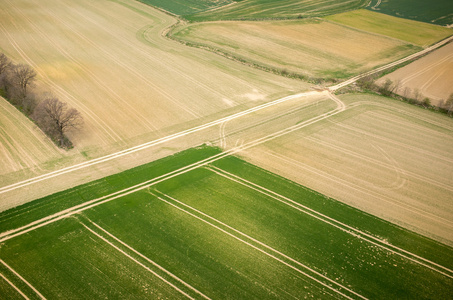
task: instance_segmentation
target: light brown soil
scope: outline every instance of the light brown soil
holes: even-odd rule
[[[0,49],[16,62],[29,64],[39,73],[37,81],[49,91],[81,112],[85,122],[84,130],[69,135],[76,147],[69,155],[70,159],[39,165],[43,170],[36,170],[41,174],[83,160],[111,153],[149,141],[240,110],[309,88],[307,84],[249,68],[213,54],[187,47],[162,37],[161,32],[176,21],[176,19],[136,1],[45,0],[41,1],[9,0],[3,1],[0,13]],[[33,167],[43,161],[36,160],[24,164],[12,163],[4,164],[2,174],[25,171],[26,178]],[[0,186],[11,183],[11,175],[0,177]],[[11,149],[29,148],[30,140],[26,143]],[[18,152],[11,154],[15,157],[23,156]],[[37,141],[35,146],[39,148],[42,141]]]
[[[378,81],[378,84],[383,84],[387,79],[400,83],[397,93],[406,97],[415,98],[414,93],[417,89],[420,94],[418,101],[422,101],[427,96],[433,105],[441,106],[448,99],[449,95],[453,93],[453,43],[450,43],[445,46],[412,63],[385,76]]]
[[[10,173],[19,172],[26,168],[32,172],[44,163],[53,160],[58,160],[64,156],[63,150],[57,150],[52,141],[45,136],[37,127],[18,110],[4,99],[0,97],[0,177]]]
[[[415,51],[413,47],[402,41],[350,28],[322,20],[291,20],[293,21],[231,22],[214,22],[190,24],[176,30],[174,36],[181,39],[208,46],[265,66],[318,77],[337,78],[346,77],[398,59]]]

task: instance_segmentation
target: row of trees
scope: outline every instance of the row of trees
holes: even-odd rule
[[[407,102],[417,105],[441,111],[446,113],[451,116],[453,113],[453,93],[449,95],[447,99],[439,101],[439,103],[437,106],[433,106],[430,99],[428,97],[424,97],[418,88],[413,90],[408,87],[404,87],[401,91],[401,81],[396,81],[394,82],[388,79],[381,85],[377,85],[375,81],[377,77],[373,76],[368,76],[362,78],[357,81],[357,85],[364,90],[373,91],[385,96],[398,98]]]
[[[33,91],[32,87],[37,75],[36,71],[28,65],[24,64],[15,64],[4,54],[0,52],[0,94],[4,97],[11,103],[29,117],[59,146],[63,148],[71,148],[73,145],[66,135],[69,130],[80,129],[83,124],[83,119],[79,111],[74,108],[70,108],[67,104],[62,102],[54,96],[48,94],[38,95]]]

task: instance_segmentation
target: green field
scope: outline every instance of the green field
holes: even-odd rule
[[[345,298],[380,298],[385,299],[408,298],[449,298],[453,282],[453,249],[369,215],[249,164],[235,157],[223,157],[217,148],[199,147],[156,162],[45,198],[0,214],[0,291],[5,299],[17,299],[21,293],[31,298],[42,296],[48,298],[161,298],[230,299]],[[205,165],[187,166],[207,158]],[[39,220],[64,209],[66,213]]]
[[[343,1],[341,0],[324,0],[320,1],[302,0],[243,0],[227,6],[211,11],[202,12],[190,15],[183,16],[190,21],[236,20],[279,19],[294,18],[329,15],[349,10],[357,9],[365,6],[368,1],[362,0]]]
[[[436,0],[432,1],[414,0],[390,0],[384,1],[376,0],[372,0],[367,9],[390,15],[420,21],[441,25],[453,24],[453,1],[449,0]]]
[[[436,42],[453,34],[453,29],[446,28],[438,26],[390,16],[372,11],[362,10],[356,10],[325,17],[325,19],[345,25],[361,30],[391,37],[420,46],[427,46]]]
[[[177,0],[138,0],[144,3],[150,5],[161,8],[167,11],[177,15],[185,15],[192,14],[216,8],[222,6],[227,5],[234,2],[231,0]]]

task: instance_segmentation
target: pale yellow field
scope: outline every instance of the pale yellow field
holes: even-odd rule
[[[174,31],[173,35],[177,38],[194,43],[208,46],[261,65],[282,70],[304,74],[308,76],[328,78],[346,78],[352,75],[369,70],[374,67],[388,63],[422,49],[402,41],[336,24],[319,19],[310,19],[308,20],[245,22],[214,22],[189,24]]]
[[[418,101],[422,101],[424,97],[428,97],[433,105],[443,105],[453,91],[453,42],[443,47],[412,63],[398,70],[379,79],[378,83],[383,84],[388,78],[395,83],[399,82],[398,88],[395,92],[406,97],[413,98],[415,90],[418,90],[420,94]]]
[[[381,97],[364,95],[346,95],[340,97],[346,104],[346,110],[330,118],[248,150],[240,155],[253,163],[333,198],[390,221],[453,246],[453,156],[453,119],[420,108]]]
[[[44,168],[44,163],[51,163],[52,160],[59,160],[65,156],[64,151],[56,148],[50,139],[49,139],[28,119],[20,112],[3,98],[0,97],[0,178],[9,173],[14,178],[19,178],[23,174],[32,175],[39,172],[40,168]]]
[[[30,64],[38,73],[38,83],[81,112],[86,125],[80,133],[70,135],[76,148],[73,152],[83,152],[86,157],[91,158],[123,149],[227,115],[264,102],[308,88],[307,84],[252,69],[207,52],[187,47],[162,37],[161,32],[177,20],[138,2],[130,0],[110,1],[105,0],[95,1],[45,0],[41,1],[23,0],[2,1],[0,13],[0,49],[16,62]],[[5,167],[4,173],[15,172],[18,166]],[[47,159],[54,159],[51,153]]]

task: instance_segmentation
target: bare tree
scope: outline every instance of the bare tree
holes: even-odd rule
[[[414,99],[418,102],[419,102],[422,95],[421,94],[419,89],[417,87],[415,90],[414,88],[413,95]]]
[[[431,100],[427,97],[425,97],[422,102],[422,105],[426,108],[431,106]]]
[[[363,77],[358,80],[357,81],[357,85],[361,88],[365,90],[373,90],[374,88],[374,81],[375,79],[373,75],[369,75]]]
[[[11,60],[3,53],[0,53],[0,75],[4,74],[10,67],[11,69],[12,64]]]
[[[393,88],[392,86],[391,92],[396,94],[400,88],[401,84],[401,79],[397,79],[394,83]]]
[[[6,76],[8,72],[12,67],[13,66],[12,62],[4,53],[0,53],[0,88],[6,88]]]
[[[438,102],[438,107],[440,108],[444,108],[445,102],[443,99],[440,99]]]
[[[383,85],[379,88],[379,93],[380,93],[385,96],[390,96],[392,92],[392,87],[393,83],[390,79],[386,79],[386,80]]]
[[[80,128],[83,124],[83,119],[79,111],[74,108],[69,108],[67,104],[62,102],[55,97],[48,97],[39,104],[34,114],[34,118],[40,127],[55,139],[61,147],[71,147],[72,143],[67,139],[66,134],[68,130]]]
[[[411,93],[411,89],[409,87],[405,87],[403,92],[403,96],[406,98],[409,98]]]
[[[12,83],[18,87],[21,98],[25,98],[27,94],[27,88],[34,79],[36,78],[37,74],[33,69],[33,68],[28,65],[24,64],[18,64],[13,67],[10,73],[11,73],[11,77]]]
[[[448,114],[452,114],[451,113],[453,109],[453,93],[451,93],[445,103],[448,108]]]

